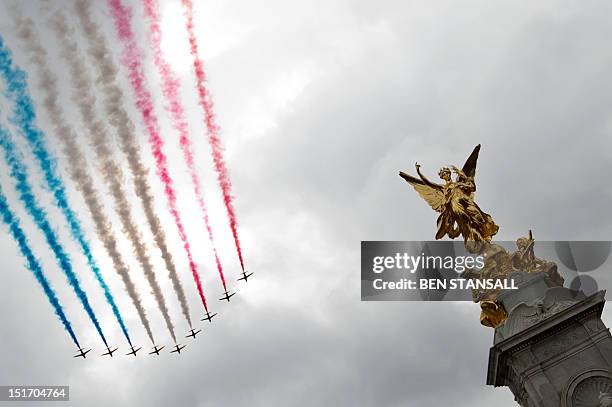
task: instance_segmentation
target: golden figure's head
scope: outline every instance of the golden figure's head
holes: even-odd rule
[[[519,250],[523,250],[526,248],[527,248],[531,241],[528,237],[521,237],[517,239],[516,243]]]
[[[444,167],[442,168],[441,168],[438,174],[440,178],[448,182],[452,181],[451,180],[451,171],[448,167]]]

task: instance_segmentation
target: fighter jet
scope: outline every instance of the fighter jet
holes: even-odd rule
[[[79,348],[79,352],[78,354],[73,356],[74,358],[79,357],[83,357],[84,359],[86,358],[86,354],[91,351],[91,349],[87,350],[83,350],[83,348]]]
[[[242,273],[242,277],[240,277],[237,281],[245,280],[243,281],[247,282],[249,276],[253,275],[253,272],[249,273],[246,273],[243,269]]]
[[[113,353],[116,351],[117,351],[118,348],[116,348],[112,350],[107,346],[107,352],[102,354],[101,356],[103,356],[110,355],[108,356],[113,357]]]
[[[175,347],[176,348],[169,353],[176,353],[180,354],[181,350],[185,348],[187,346],[185,345],[181,346],[178,344],[176,344]]]
[[[189,337],[193,337],[191,338],[195,339],[197,334],[201,332],[201,330],[194,331],[194,329],[191,329],[191,333],[186,336],[186,338]]]
[[[131,355],[136,356],[136,353],[143,347],[140,347],[136,349],[134,349],[134,346],[131,346],[131,352],[129,352],[125,355]]]
[[[227,291],[224,292],[225,295],[221,298],[219,299],[220,301],[224,300],[228,300],[226,301],[230,302],[230,298],[235,295],[235,293],[231,293],[231,294]]]
[[[159,347],[156,345],[155,345],[152,352],[148,353],[151,355],[151,354],[155,354],[159,356],[159,352],[165,347],[163,346]]]
[[[200,321],[204,321],[208,320],[210,324],[212,322],[212,318],[218,314],[216,313],[215,313],[211,315],[210,312],[206,311],[208,312],[204,315],[207,315]]]

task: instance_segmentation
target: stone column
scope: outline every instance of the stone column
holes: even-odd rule
[[[605,290],[586,297],[582,293],[562,287],[551,287],[544,273],[531,274],[519,272],[509,276],[520,288],[503,292],[497,297],[508,313],[507,321],[495,329],[494,344],[490,351],[487,384],[495,386],[508,386],[515,396],[515,400],[523,407],[605,407],[612,407],[612,336],[600,317],[605,303]]]

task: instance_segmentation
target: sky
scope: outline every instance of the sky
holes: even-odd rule
[[[189,345],[181,355],[100,358],[103,346],[64,279],[42,237],[17,200],[3,162],[0,179],[83,344],[94,349],[86,360],[71,358],[75,350],[19,254],[5,227],[0,227],[0,293],[0,385],[70,385],[70,405],[191,406],[347,405],[420,406],[516,405],[509,389],[485,386],[488,353],[493,340],[493,331],[478,324],[479,305],[466,303],[360,302],[360,241],[365,240],[433,240],[436,215],[397,174],[400,169],[413,172],[415,161],[433,179],[441,166],[461,165],[476,144],[482,144],[476,177],[478,205],[500,224],[498,240],[514,240],[531,229],[538,240],[610,240],[612,192],[609,179],[612,150],[612,83],[609,79],[612,4],[604,1],[354,1],[208,0],[195,2],[195,26],[224,143],[247,270],[256,272],[246,285],[237,283],[239,266],[214,173],[197,97],[180,2],[159,0],[163,17],[164,49],[179,77],[218,246],[231,290],[239,292],[229,304],[216,301],[223,293],[174,129],[164,110],[160,84],[147,43],[147,25],[140,0],[130,0],[136,32],[146,52],[144,61],[166,143],[170,169],[177,186],[179,205],[213,311],[220,315],[211,325],[198,322],[203,313],[180,241],[155,174],[151,151],[122,66],[119,73],[130,117],[135,124],[154,193],[156,209],[173,252],[196,326],[204,330],[195,341],[182,338],[188,329],[128,176],[125,180],[136,219],[145,238],[181,342]],[[36,86],[36,71],[21,47],[9,12],[11,1],[1,0],[0,31],[18,63],[29,72],[32,95],[37,105],[40,127],[47,133],[70,196],[136,345],[150,346],[118,276],[96,236],[82,197],[68,178],[64,157],[43,107],[41,92]],[[35,187],[72,259],[110,342],[125,353],[127,346],[104,298],[49,194],[23,141],[16,138],[32,171]],[[59,56],[57,41],[45,24],[47,15],[61,8],[77,28],[72,1],[37,2],[20,2],[24,15],[34,19],[55,72],[67,115],[78,132],[84,128],[70,97],[70,77]],[[142,273],[123,234],[102,180],[95,176],[109,216],[152,323],[157,342],[169,347],[171,340]],[[121,51],[105,1],[96,1],[94,17],[112,46],[116,63]],[[83,148],[92,159],[89,170],[96,174],[92,151],[83,132]],[[116,156],[128,175],[126,162],[115,145]],[[604,323],[611,321],[610,308],[604,310]],[[80,49],[86,45],[79,29]]]

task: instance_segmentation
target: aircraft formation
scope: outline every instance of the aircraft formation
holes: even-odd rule
[[[81,357],[86,360],[87,355],[92,349],[79,348],[79,350],[77,354],[72,357],[76,358]],[[182,345],[176,342],[169,353],[175,353],[180,354],[181,352],[187,345]],[[189,332],[185,337],[194,339],[195,341],[197,335],[203,331],[200,329],[196,330],[192,327]],[[102,353],[101,356],[106,356],[113,357],[114,353],[118,350],[118,346],[113,349],[109,346],[106,347],[106,352]],[[161,351],[165,346],[154,345],[153,350],[147,354],[151,355],[155,355],[159,356]],[[218,314],[216,313],[206,312],[205,317],[200,320],[203,321],[207,321],[211,323],[213,318]],[[136,348],[132,345],[129,352],[125,354],[127,356],[132,355],[136,357],[138,352],[143,348],[141,347]],[[243,271],[238,281],[247,281],[250,276],[254,273]],[[218,300],[222,301],[230,301],[230,298],[236,294],[225,291],[223,297]]]
[[[138,356],[140,349],[129,336],[134,324],[140,325],[154,349],[148,353],[159,355],[164,346],[157,346],[148,316],[158,312],[171,339],[166,348],[179,355],[184,346],[178,343],[175,318],[181,318],[192,329],[192,314],[185,289],[196,288],[205,321],[211,321],[218,314],[209,312],[201,275],[204,267],[193,256],[205,239],[207,260],[214,260],[217,277],[209,279],[221,285],[222,301],[230,302],[235,293],[226,284],[225,268],[240,266],[241,282],[253,274],[246,271],[232,187],[221,129],[216,116],[196,32],[197,20],[192,0],[181,0],[183,11],[170,26],[183,28],[187,35],[183,40],[193,75],[178,75],[163,49],[163,13],[156,1],[142,0],[141,6],[125,0],[74,0],[60,7],[47,7],[34,13],[18,4],[11,8],[11,35],[0,34],[0,78],[2,113],[0,120],[0,157],[9,175],[0,182],[0,220],[15,243],[26,271],[32,274],[64,332],[84,360],[92,352],[79,341],[80,332],[74,330],[71,313],[83,313],[101,341],[101,356]],[[33,227],[44,236],[47,248],[65,279],[48,279],[46,268],[28,239]],[[197,216],[189,216],[207,236],[196,241],[187,230],[181,199],[189,199],[198,205]],[[215,214],[226,219],[210,223],[206,196],[211,188],[219,189],[213,196],[225,209]],[[105,330],[112,322],[125,338],[126,350],[119,350],[107,341]],[[236,257],[230,260],[217,251],[219,236],[233,243]],[[206,168],[199,162],[200,144],[205,144],[212,160]],[[170,251],[169,237],[180,239],[182,250],[175,257]],[[181,310],[172,316],[166,302],[174,297]],[[100,267],[98,253],[103,251],[113,267]],[[103,306],[112,311],[112,321],[95,314]],[[214,172],[216,183],[202,183],[204,171]],[[146,305],[141,301],[143,289],[151,293],[153,301]],[[78,307],[64,308],[65,296],[78,302]],[[65,77],[70,92],[60,92],[59,79]],[[190,93],[198,99],[194,110],[186,104],[196,99],[182,97]],[[166,287],[158,279],[163,270],[171,284]],[[205,127],[194,131],[188,123],[198,120]],[[87,267],[77,267],[73,254],[86,261]],[[74,206],[72,188],[85,205]],[[117,284],[107,284],[107,274],[116,274]],[[71,290],[55,291],[54,284],[62,284]],[[149,76],[149,56],[157,73]],[[186,336],[195,339],[200,331],[195,328]],[[142,281],[133,281],[134,265]],[[189,273],[179,273],[178,259]],[[101,289],[103,295],[92,297],[90,291]],[[180,145],[181,157],[167,159],[177,151]],[[186,170],[190,182],[180,182]],[[60,235],[64,228],[71,242]],[[105,12],[95,11],[105,3]],[[163,123],[171,124],[172,129],[164,129]],[[100,250],[90,242],[102,243]],[[144,29],[149,35],[135,35]],[[118,244],[130,246],[118,251]],[[229,227],[217,230],[222,222]],[[53,57],[62,59],[55,65]],[[167,228],[175,230],[166,236]],[[130,297],[119,302],[119,296]]]

